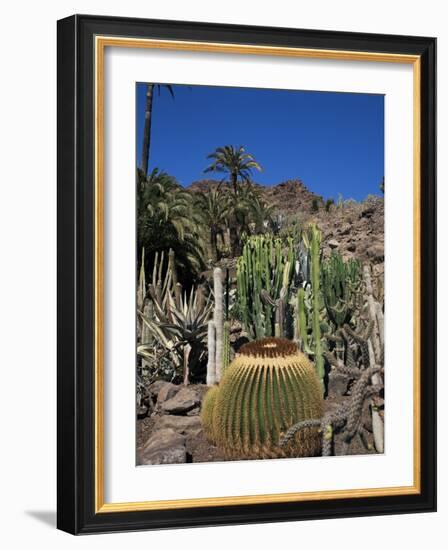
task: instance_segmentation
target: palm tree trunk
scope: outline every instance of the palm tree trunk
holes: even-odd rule
[[[152,106],[153,98],[153,94],[154,84],[148,84],[147,87],[146,97],[145,116],[145,120],[143,136],[142,154],[142,158],[141,169],[146,177],[148,170],[149,154],[150,142],[151,120]]]
[[[239,229],[236,218],[234,216],[230,221],[230,240],[232,257],[240,256],[240,240]]]
[[[210,228],[210,257],[214,263],[218,260],[218,251],[217,232],[214,228]]]

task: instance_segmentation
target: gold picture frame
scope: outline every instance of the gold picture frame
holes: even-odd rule
[[[428,181],[422,182],[422,137],[426,135],[422,126],[422,116],[427,120],[428,112],[422,113],[422,88],[426,96],[428,65],[425,54],[434,47],[433,39],[427,39],[426,52],[422,53],[420,43],[411,50],[406,41],[401,49],[397,46],[400,37],[390,37],[389,45],[376,52],[375,38],[365,42],[368,48],[356,50],[347,36],[323,32],[312,47],[304,47],[299,44],[305,40],[298,30],[295,36],[299,45],[268,45],[253,43],[259,29],[241,30],[241,39],[236,44],[226,40],[231,27],[221,26],[222,33],[216,41],[205,40],[205,26],[198,24],[196,40],[183,38],[182,32],[177,38],[160,38],[161,30],[155,22],[141,22],[141,28],[146,30],[146,36],[134,36],[122,21],[111,18],[94,18],[75,16],[60,23],[60,43],[76,36],[74,49],[79,48],[82,56],[91,49],[92,60],[89,65],[93,93],[90,99],[93,110],[92,122],[94,158],[93,184],[94,188],[92,207],[93,215],[93,304],[93,399],[93,444],[91,456],[92,506],[84,527],[73,527],[61,511],[60,527],[70,531],[109,530],[107,526],[111,521],[115,525],[119,524],[118,516],[128,517],[137,512],[147,513],[180,510],[210,509],[221,510],[231,507],[246,508],[250,506],[321,502],[380,500],[384,497],[406,497],[417,502],[427,492],[422,490],[422,483],[427,483],[427,459],[422,456],[422,414],[427,416],[427,411],[422,411],[422,327],[423,323],[421,307],[422,269],[422,239],[423,235],[422,214],[428,216],[428,212],[422,212],[422,190]],[[413,69],[413,199],[414,241],[413,294],[414,298],[413,405],[413,484],[408,486],[257,495],[115,503],[105,502],[104,493],[104,291],[104,127],[105,51],[111,47],[167,50],[232,54],[281,56],[333,60],[411,64]],[[332,35],[327,48],[317,46],[328,40],[328,35]],[[272,43],[278,31],[270,28]],[[422,80],[422,63],[425,63],[425,81]],[[126,518],[123,528],[127,529],[132,522]],[[424,192],[431,192],[434,184],[429,182],[430,188]],[[148,515],[147,527],[151,527],[151,519]],[[169,22],[164,22],[164,29],[169,28]],[[112,32],[118,26],[122,32]],[[429,147],[425,144],[426,155]]]

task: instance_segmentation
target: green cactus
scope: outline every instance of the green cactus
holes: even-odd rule
[[[217,395],[219,390],[219,386],[214,385],[207,391],[203,399],[201,407],[201,420],[203,427],[204,433],[209,442],[214,443],[213,430],[213,416]]]
[[[215,396],[209,398],[214,400],[213,406],[207,403],[203,416],[204,425],[217,445],[228,458],[264,458],[314,456],[319,455],[321,450],[321,438],[316,428],[303,430],[285,446],[280,447],[279,442],[282,435],[293,425],[299,421],[321,417],[323,413],[323,404],[321,388],[312,363],[297,348],[293,342],[276,338],[266,338],[245,345],[240,349],[240,353],[225,372]],[[213,407],[211,429],[208,410]]]
[[[283,334],[289,299],[289,290],[293,275],[293,267],[295,263],[295,253],[292,239],[288,239],[285,243],[282,239],[274,238],[270,235],[259,235],[250,237],[245,242],[242,254],[237,261],[237,285],[238,309],[244,328],[253,339],[271,336],[276,333]]]
[[[230,343],[230,329],[231,325],[229,321],[225,321],[223,327],[223,341],[222,356],[223,354],[222,361],[222,375],[228,367],[230,363],[231,344]]]
[[[309,355],[312,354],[309,344],[309,337],[308,333],[309,317],[308,309],[306,303],[306,292],[305,288],[299,288],[296,296],[295,313],[295,339],[302,351]]]
[[[321,383],[323,390],[325,373],[324,366],[324,361],[321,334],[321,312],[320,269],[321,260],[320,259],[322,234],[315,224],[309,226],[308,230],[303,236],[305,245],[309,252],[311,285],[312,295],[312,302],[311,319],[313,343],[313,355],[317,375]]]
[[[324,302],[329,319],[333,324],[336,330],[342,327],[351,321],[354,312],[357,308],[358,297],[361,284],[361,266],[359,261],[351,259],[345,262],[338,252],[333,251],[330,257],[322,262],[322,268],[321,285]]]

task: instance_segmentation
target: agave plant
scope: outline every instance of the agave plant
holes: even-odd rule
[[[183,292],[180,283],[176,282],[173,254],[171,250],[168,269],[162,282],[163,255],[160,262],[155,262],[153,274],[153,283],[148,286],[148,293],[151,307],[151,316],[140,310],[139,315],[143,325],[147,329],[148,341],[142,341],[136,351],[143,360],[154,362],[154,342],[162,350],[161,354],[156,354],[157,360],[168,358],[172,361],[175,370],[178,374],[183,373],[184,384],[188,384],[192,367],[203,360],[206,352],[205,345],[208,329],[207,324],[212,312],[212,304],[210,298],[206,299],[203,287],[192,287],[189,293]]]

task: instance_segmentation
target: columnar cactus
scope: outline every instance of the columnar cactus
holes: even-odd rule
[[[216,382],[216,331],[214,322],[211,319],[208,323],[207,343],[208,357],[207,367],[206,384],[209,386],[213,386]]]
[[[286,243],[269,235],[259,235],[248,238],[244,245],[242,255],[238,260],[237,267],[237,284],[238,308],[244,327],[253,339],[257,339],[274,335],[276,330],[278,334],[283,334],[290,285],[294,274],[295,256],[292,239],[288,239]]]
[[[296,295],[295,314],[295,340],[298,344],[301,350],[308,354],[312,354],[309,346],[308,325],[308,309],[306,303],[306,290],[303,288],[299,288]]]
[[[333,324],[336,330],[342,327],[351,321],[354,311],[359,307],[357,303],[361,284],[361,269],[359,261],[351,259],[345,262],[339,253],[333,251],[330,257],[322,262],[322,292],[328,317]]]
[[[320,454],[321,440],[318,430],[312,427],[302,431],[285,446],[278,445],[281,437],[292,425],[303,420],[319,418],[323,415],[323,403],[320,383],[312,364],[293,342],[276,338],[266,338],[245,345],[226,371],[217,390],[211,418],[208,411],[204,413],[203,418],[205,429],[211,436],[216,445],[230,458],[264,458],[314,456]]]
[[[215,327],[216,342],[215,357],[215,362],[216,382],[221,381],[223,358],[223,289],[222,272],[221,268],[217,267],[213,271],[214,279],[214,307],[213,320]]]
[[[320,316],[321,304],[320,281],[320,252],[322,233],[314,224],[308,228],[308,232],[304,236],[304,242],[309,252],[310,260],[310,271],[312,295],[312,322],[313,352],[316,372],[323,388],[325,374],[323,352],[321,337],[321,320]]]

